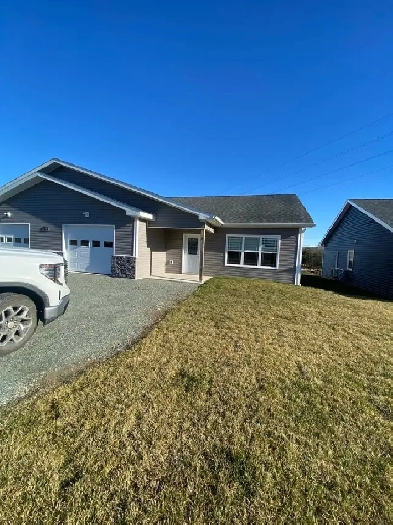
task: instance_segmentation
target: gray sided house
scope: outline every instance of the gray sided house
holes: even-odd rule
[[[388,298],[393,299],[393,199],[352,199],[347,201],[322,241],[324,249],[323,264],[323,276],[328,277],[336,276],[346,282]]]
[[[314,226],[312,219],[296,195],[278,195],[223,197],[164,197],[60,160],[52,159],[0,188],[0,247],[24,247],[32,249],[46,249],[62,253],[68,261],[70,271],[108,274],[113,276],[139,279],[153,276],[161,277],[185,274],[188,278],[202,281],[205,276],[243,276],[269,279],[289,283],[300,284],[302,241],[305,228]]]

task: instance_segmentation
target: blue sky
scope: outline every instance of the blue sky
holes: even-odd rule
[[[149,1],[91,0],[62,2],[14,0],[0,4],[0,185],[55,156],[166,195],[234,194],[295,192],[301,197],[318,226],[307,233],[306,242],[311,245],[319,241],[347,198],[393,197],[393,167],[370,175],[366,174],[393,165],[393,148],[393,136],[387,136],[335,158],[330,157],[393,131],[393,115],[284,166],[285,162],[362,126],[393,112],[393,11],[389,2],[378,0],[372,2],[258,1]],[[365,176],[324,189],[320,188],[359,175]],[[344,169],[338,169],[370,157],[374,158]]]

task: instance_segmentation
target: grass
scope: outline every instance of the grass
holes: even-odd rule
[[[4,412],[0,427],[0,523],[374,523],[391,523],[390,493],[392,361],[393,303],[348,297],[325,291],[260,281],[222,278],[210,280],[155,327],[148,335],[131,349],[85,372],[78,379],[38,398],[26,400]]]

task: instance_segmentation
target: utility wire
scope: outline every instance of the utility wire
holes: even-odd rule
[[[256,189],[262,188],[273,183],[275,183],[285,179],[293,175],[297,174],[306,170],[312,168],[336,158],[343,156],[352,151],[360,149],[371,144],[379,141],[389,136],[393,136],[393,130],[385,134],[375,137],[367,141],[342,151],[334,155],[325,158],[320,161],[311,164],[300,168],[292,172],[277,179],[270,181],[251,190],[239,195],[246,195],[251,192],[251,193]]]
[[[279,193],[293,187],[315,180],[320,178],[343,170],[365,162],[373,159],[377,158],[393,153],[393,148],[380,154],[372,156],[366,158],[336,169],[324,173],[296,183],[290,185],[281,189],[276,192],[269,194]]]
[[[305,157],[310,154],[315,152],[325,147],[350,136],[357,132],[369,127],[375,124],[392,116],[393,112],[392,111],[384,116],[367,123],[362,126],[351,131],[345,134],[335,138],[317,147],[302,154],[292,158],[274,167],[269,168],[250,180],[255,180],[262,176],[275,170],[283,167],[295,161]],[[226,193],[229,191],[242,185],[244,185],[241,183],[234,186],[229,187]]]
[[[366,176],[381,172],[382,171],[393,168],[393,164],[386,167],[366,173],[349,178],[343,179],[334,183],[320,187],[304,192],[303,192],[298,195],[303,195],[307,194],[324,189],[350,181]]]

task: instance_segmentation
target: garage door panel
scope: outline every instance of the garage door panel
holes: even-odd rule
[[[111,273],[111,268],[112,256],[114,252],[114,226],[68,225],[64,226],[64,236],[66,257],[69,263],[69,269],[72,271],[109,274]]]
[[[16,224],[9,223],[5,224],[0,224],[0,247],[8,247],[25,248],[29,248],[30,244],[29,233],[29,224]]]

